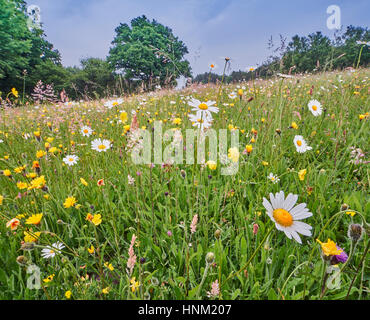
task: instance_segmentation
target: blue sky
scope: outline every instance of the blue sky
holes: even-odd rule
[[[294,34],[305,35],[319,30],[331,37],[335,31],[327,29],[326,22],[329,16],[326,12],[328,6],[335,4],[341,8],[341,24],[369,27],[370,0],[330,0],[313,0],[309,1],[301,0],[27,0],[28,5],[34,4],[40,7],[43,26],[48,40],[61,52],[63,65],[68,66],[79,65],[80,58],[93,57],[106,58],[115,34],[114,29],[121,23],[129,23],[131,19],[144,14],[150,19],[154,19],[170,28],[187,45],[189,53],[186,57],[191,63],[194,75],[207,71],[209,63],[216,63],[218,73],[222,73],[223,57],[227,56],[232,58],[231,70],[243,70],[249,66],[255,66],[263,62],[270,54],[267,48],[268,39],[272,36],[275,43],[279,42],[279,33],[290,39]]]

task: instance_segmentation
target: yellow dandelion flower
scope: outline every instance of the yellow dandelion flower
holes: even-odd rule
[[[73,197],[67,197],[64,203],[63,204],[64,208],[69,208],[75,206],[76,202],[77,204],[77,199],[76,201],[75,197],[71,196]]]
[[[41,234],[41,232],[26,232],[25,230],[24,235],[24,242],[28,242],[28,243],[32,242],[36,242],[40,236]]]
[[[11,175],[12,175],[10,170],[9,169],[5,169],[4,171],[3,169],[3,174],[4,176],[11,177]]]
[[[336,243],[328,238],[328,241],[325,243],[322,242],[318,239],[315,240],[320,244],[324,255],[328,256],[335,255],[339,255],[344,251],[342,250],[337,249]]]
[[[46,154],[46,152],[42,150],[40,150],[36,152],[36,156],[37,158],[41,158],[45,156]]]
[[[36,225],[40,224],[41,220],[43,216],[43,214],[41,213],[39,214],[34,214],[26,220],[26,224],[29,224]]]

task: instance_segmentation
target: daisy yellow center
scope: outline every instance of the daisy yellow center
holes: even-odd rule
[[[48,253],[53,254],[56,252],[54,250],[49,250],[51,251]]]
[[[203,123],[203,120],[201,119],[196,120],[200,123]]]
[[[69,158],[69,161],[72,162],[75,160],[73,158]]]
[[[302,141],[298,140],[297,143],[298,146],[302,146]]]
[[[207,110],[208,109],[208,105],[206,103],[202,103],[199,105],[199,109],[203,110]]]
[[[88,134],[87,133],[89,132],[88,129],[84,129],[84,133]]]
[[[276,221],[276,222],[285,227],[288,227],[292,225],[293,223],[293,218],[291,214],[287,211],[283,209],[275,209],[273,212],[273,216]]]
[[[311,107],[313,108],[312,109],[315,111],[317,111],[317,106],[315,105]]]
[[[102,150],[106,149],[106,146],[104,145],[100,145],[99,144],[98,149]]]
[[[113,106],[117,106],[118,104],[118,102],[113,102]]]

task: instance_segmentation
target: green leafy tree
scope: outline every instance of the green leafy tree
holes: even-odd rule
[[[109,96],[110,88],[114,86],[114,76],[110,67],[107,61],[97,58],[89,58],[81,60],[82,69],[75,69],[71,81],[74,85],[74,89],[86,98],[99,98],[103,96]]]
[[[53,45],[45,39],[44,31],[40,28],[29,29],[27,24],[28,16],[26,12],[26,3],[22,0],[0,0],[0,91],[6,92],[12,87],[23,88],[24,71],[27,72],[26,92],[30,93],[38,80],[43,80],[37,73],[42,70],[42,66],[45,62],[49,61],[57,65],[61,65],[61,61],[59,52],[53,48]]]
[[[0,0],[0,79],[4,79],[8,78],[14,79],[18,76],[21,76],[22,72],[28,65],[28,59],[27,55],[30,51],[32,47],[32,42],[31,38],[26,36],[30,34],[28,31],[26,17],[23,12],[23,4],[18,2],[6,0]]]
[[[188,53],[187,48],[184,43],[174,36],[171,29],[166,27],[154,20],[150,21],[144,15],[131,21],[131,27],[126,24],[121,24],[116,30],[116,36],[112,42],[113,46],[110,51],[108,61],[115,71],[123,71],[125,79],[139,79],[143,81],[147,89],[152,89],[155,85],[168,86],[175,85],[175,79],[181,75],[190,77],[191,73],[190,65],[188,61],[184,60],[184,55]]]

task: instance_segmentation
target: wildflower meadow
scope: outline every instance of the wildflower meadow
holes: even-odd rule
[[[369,68],[300,75],[277,75],[267,80],[255,79],[234,84],[194,84],[182,90],[165,89],[113,98],[52,103],[47,101],[15,107],[4,106],[0,113],[0,299],[88,300],[92,299],[193,300],[287,300],[308,299],[312,300],[369,299],[369,268],[366,256],[369,246]],[[20,89],[13,88],[8,97],[18,98]],[[202,141],[206,151],[199,152]]]

